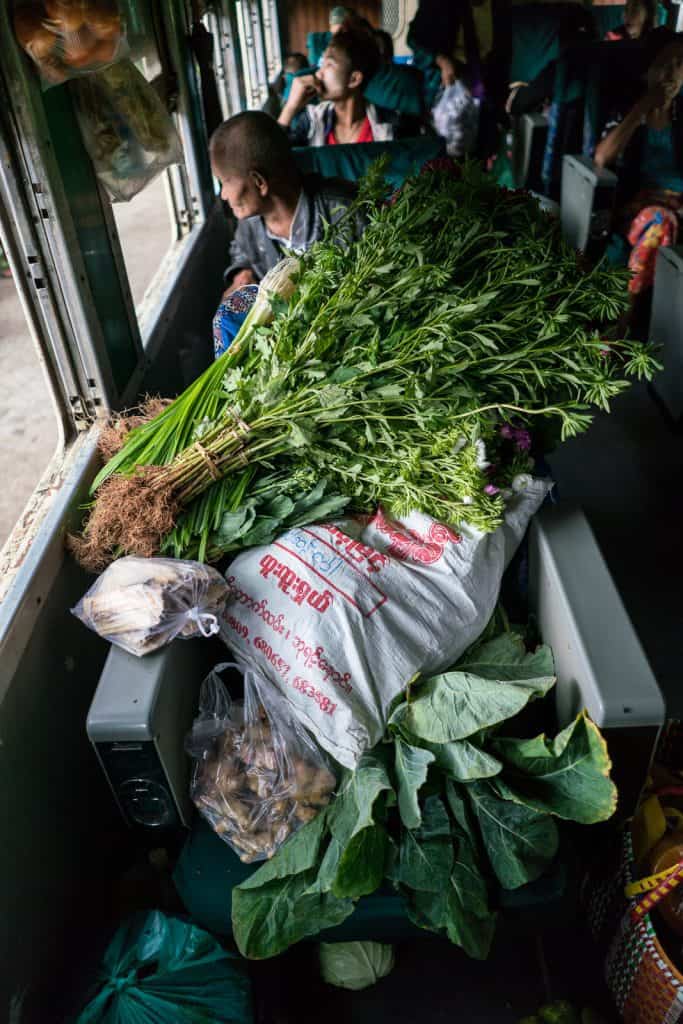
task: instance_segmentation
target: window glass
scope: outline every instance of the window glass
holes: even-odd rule
[[[0,391],[0,499],[0,548],[5,543],[60,443],[60,430],[49,388],[38,353],[28,328],[17,291],[0,244],[0,379],[4,382]]]
[[[134,304],[138,310],[145,295],[155,278],[178,234],[172,208],[169,203],[167,179],[165,171],[128,202],[113,204],[113,211]]]

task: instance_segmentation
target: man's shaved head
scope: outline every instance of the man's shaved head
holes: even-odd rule
[[[213,134],[210,143],[210,155],[213,166],[221,177],[245,178],[254,173],[259,174],[271,185],[298,179],[298,172],[286,132],[277,122],[266,113],[250,111],[236,115],[219,126]]]

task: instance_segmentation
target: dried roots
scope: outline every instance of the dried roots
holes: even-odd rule
[[[174,527],[179,508],[171,486],[160,481],[161,467],[143,467],[130,477],[112,475],[100,488],[82,535],[67,537],[67,547],[82,567],[91,572],[101,572],[115,559],[122,555],[153,556],[159,553],[162,540]]]
[[[98,439],[98,448],[105,462],[109,461],[124,445],[131,431],[153,419],[166,408],[170,405],[172,400],[148,396],[140,405],[113,416],[103,428]]]

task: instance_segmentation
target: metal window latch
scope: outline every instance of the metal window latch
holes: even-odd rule
[[[27,259],[29,266],[29,274],[32,283],[37,292],[46,291],[48,282],[41,262],[35,255],[30,255]]]
[[[70,395],[69,400],[77,429],[82,430],[88,429],[92,424],[94,420],[94,410],[90,408],[90,404],[81,395]]]

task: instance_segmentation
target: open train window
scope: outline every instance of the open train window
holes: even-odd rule
[[[0,412],[6,501],[15,492],[14,506],[0,511],[0,548],[27,496],[30,508],[0,557],[4,589],[13,596],[3,604],[3,628],[13,621],[12,607],[25,607],[33,564],[44,566],[47,557],[55,573],[62,557],[64,527],[84,494],[83,481],[93,463],[96,431],[90,428],[110,410],[134,403],[148,362],[163,341],[177,282],[201,237],[201,230],[215,202],[198,81],[188,46],[190,24],[183,0],[120,0],[129,30],[130,57],[149,83],[160,90],[175,120],[181,141],[182,161],[154,179],[128,204],[112,204],[86,151],[76,114],[75,91],[68,83],[43,91],[34,67],[15,41],[9,5],[0,5],[0,43],[4,55],[0,75],[0,234],[30,327],[20,331],[21,317],[13,314],[4,320],[16,326],[15,348],[22,360],[8,357],[7,387],[16,403],[24,397],[24,424],[12,421],[9,406]],[[20,361],[31,363],[32,385],[21,385]],[[49,586],[49,574],[41,570],[41,587]]]
[[[112,202],[112,212],[128,282],[128,287],[144,345],[154,327],[159,300],[178,261],[182,242],[202,218],[184,158],[163,170],[128,202]],[[182,114],[182,102],[161,6],[151,0],[128,5],[128,23],[131,58],[140,72],[160,96],[166,108],[170,111],[183,145],[183,154],[193,143]]]

